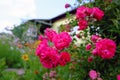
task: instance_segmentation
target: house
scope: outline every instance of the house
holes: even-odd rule
[[[61,24],[65,24],[69,22],[67,22],[68,20],[66,17],[66,12],[64,13],[63,13],[50,19],[32,19],[27,21],[30,21],[36,24],[41,24],[40,29],[39,29],[41,33],[44,33],[44,31],[47,27],[51,27],[52,28],[56,31],[58,31],[59,28]],[[74,10],[67,11],[71,14],[73,14],[73,17],[75,17],[76,9],[72,9]]]

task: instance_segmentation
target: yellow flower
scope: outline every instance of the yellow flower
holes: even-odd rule
[[[23,56],[22,54],[22,59],[26,61],[30,60],[29,59],[28,54],[24,54]]]

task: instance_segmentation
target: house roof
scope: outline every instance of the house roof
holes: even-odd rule
[[[58,15],[50,19],[32,19],[27,21],[32,21],[38,23],[40,23],[52,26],[52,22],[53,23],[58,20],[62,18],[66,17],[66,12],[63,13]],[[67,11],[71,14],[75,14],[76,12],[76,8],[73,9],[69,11]]]

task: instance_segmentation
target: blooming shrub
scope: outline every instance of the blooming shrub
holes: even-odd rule
[[[56,70],[56,74],[59,76],[56,75],[55,78],[63,80],[65,79],[72,80],[115,80],[119,80],[120,69],[119,64],[120,66],[120,53],[119,55],[120,47],[120,27],[119,29],[120,23],[119,25],[120,19],[119,21],[120,16],[119,11],[120,13],[120,5],[119,7],[120,2],[116,0],[115,1],[101,0],[94,0],[94,1],[83,5],[78,7],[76,10],[75,19],[71,18],[71,14],[67,13],[68,21],[70,23],[66,23],[65,26],[62,26],[62,29],[59,30],[60,33],[56,33],[54,30],[50,29],[46,29],[45,31],[45,35],[41,36],[38,37],[41,42],[36,49],[36,54],[39,58],[42,65],[46,68],[52,69]],[[74,26],[78,26],[79,27],[73,34],[69,35],[73,30]],[[80,40],[80,39],[84,41],[78,44],[76,42]],[[67,76],[60,75],[61,72],[63,75],[63,71]],[[49,76],[50,72],[44,75]],[[62,69],[60,69],[62,65],[63,70],[62,72]],[[68,6],[64,8],[68,8],[70,6]],[[64,72],[64,70],[68,71]]]
[[[120,1],[118,0],[112,1],[114,0],[94,0],[94,1],[83,5],[78,7],[76,10],[76,14],[75,15],[76,19],[71,18],[73,19],[71,20],[69,19],[71,15],[72,14],[67,14],[69,25],[67,22],[67,25],[73,26],[70,28],[74,28],[74,26],[78,26],[79,28],[76,32],[72,34],[73,38],[72,44],[69,46],[68,51],[71,52],[71,63],[70,68],[72,75],[71,79],[82,80],[119,80],[120,69],[119,65],[120,65],[119,61],[120,53],[119,55],[120,49],[119,50],[120,46],[120,23],[120,7],[119,5]],[[78,43],[76,46],[75,42],[80,39],[84,41],[84,42],[79,45]],[[73,29],[69,29],[72,30],[68,32],[72,32]],[[78,39],[74,38],[75,35],[77,38]],[[63,27],[60,27],[60,31],[61,29]]]
[[[83,30],[87,28],[89,22],[93,21],[96,20],[94,21],[98,20],[98,21],[102,20],[103,16],[104,16],[104,12],[97,7],[90,8],[85,6],[81,6],[77,9],[76,14],[76,19],[78,19],[79,23],[78,22],[79,30]]]

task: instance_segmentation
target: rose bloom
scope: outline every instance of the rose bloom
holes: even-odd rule
[[[67,3],[65,4],[65,8],[69,8],[71,5]]]
[[[44,35],[39,35],[38,40],[43,41],[43,40],[47,40],[48,39],[43,36]]]
[[[87,44],[86,46],[86,50],[90,50],[92,46],[91,44]]]
[[[81,20],[80,22],[79,20],[78,27],[79,25],[79,30],[83,30],[87,28],[88,24],[89,23],[85,20]]]
[[[52,41],[52,38],[55,37],[53,36],[57,34],[55,31],[49,28],[48,27],[45,31],[45,36],[47,36],[48,40]]]
[[[78,20],[85,19],[86,15],[87,17],[86,12],[87,12],[89,8],[85,6],[81,6],[77,9],[76,13],[76,17]]]
[[[40,45],[39,43],[36,49],[36,54],[37,56],[41,56],[41,53],[45,51],[44,50],[48,47],[48,43],[47,40],[44,40],[40,42]]]
[[[104,12],[97,7],[92,8],[93,11],[92,12],[93,17],[97,19],[97,20],[101,20],[103,18],[104,14]]]
[[[95,44],[96,46],[95,50],[96,49],[97,50],[97,54],[104,59],[108,59],[112,58],[115,54],[116,48],[116,43],[112,40],[105,38],[106,39],[102,39]]]
[[[61,32],[61,33],[54,36],[53,38],[53,42],[56,48],[60,50],[61,50],[68,47],[70,44],[72,40],[71,36],[66,32]]]
[[[93,57],[89,56],[91,57],[88,57],[88,60],[86,61],[91,62],[93,61]]]
[[[90,70],[89,73],[89,77],[93,80],[95,80],[96,79],[98,75],[96,71],[94,70]]]
[[[99,77],[99,78],[96,79],[98,80],[103,80],[103,79]]]
[[[50,47],[48,47],[44,50],[43,54],[42,52],[40,58],[39,56],[41,64],[46,68],[55,68],[57,65],[58,67],[59,59],[58,51]]]
[[[120,74],[118,75],[117,76],[117,80],[120,80]]]
[[[66,52],[61,52],[60,55],[59,63],[61,66],[65,66],[67,62],[70,62],[70,54]]]
[[[92,8],[87,8],[86,11],[87,16],[92,16],[93,10]]]
[[[93,49],[92,52],[92,53],[94,56],[98,56],[97,49]]]
[[[100,39],[102,38],[98,35],[92,35],[91,37],[91,41],[95,43]]]

